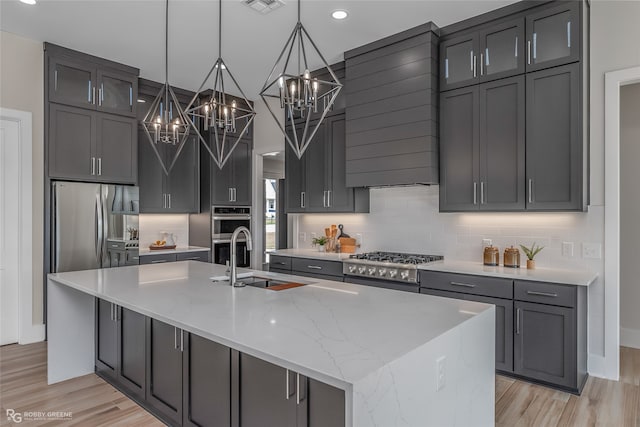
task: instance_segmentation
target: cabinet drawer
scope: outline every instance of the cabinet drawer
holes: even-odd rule
[[[290,271],[292,266],[291,257],[280,256],[274,255],[270,255],[269,265],[271,269],[286,270]]]
[[[176,253],[176,260],[179,261],[191,260],[196,261],[209,262],[209,251],[200,251],[196,252]]]
[[[420,271],[420,286],[426,288],[458,292],[469,294],[502,298],[513,299],[513,280],[480,276],[456,274],[426,271]]]
[[[140,265],[149,264],[153,264],[171,262],[176,262],[176,253],[168,254],[146,255],[140,257]]]
[[[525,281],[520,281],[516,280],[514,290],[514,299],[522,301],[552,305],[570,307],[575,307],[577,291],[575,286],[549,283]]]
[[[107,242],[107,246],[108,250],[119,250],[124,251],[125,249],[125,242],[123,241],[114,241],[108,240]]]
[[[126,265],[136,265],[140,264],[140,259],[138,251],[126,251],[126,257],[125,261]]]
[[[329,261],[301,258],[292,258],[291,262],[293,274],[297,272],[311,273],[319,275],[337,276],[342,277],[343,275],[342,266],[342,262]]]

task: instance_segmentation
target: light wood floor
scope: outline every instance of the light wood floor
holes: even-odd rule
[[[7,420],[6,409],[14,409],[19,412],[32,411],[69,411],[73,413],[71,422],[44,421],[15,424],[28,425],[129,426],[162,426],[159,421],[100,378],[92,374],[49,386],[46,383],[46,343],[38,343],[24,346],[14,345],[0,347],[0,426],[14,425]],[[590,377],[580,397],[501,376],[496,376],[496,425],[501,427],[524,426],[583,426],[640,427],[640,350],[621,347],[621,380],[617,382]]]

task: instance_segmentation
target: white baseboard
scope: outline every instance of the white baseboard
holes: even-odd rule
[[[25,330],[20,330],[19,344],[23,345],[32,343],[41,342],[45,340],[45,327],[44,323],[39,325],[33,325]]]
[[[603,356],[592,354],[588,354],[588,366],[587,370],[590,376],[609,379],[606,374],[607,370],[606,368],[605,357]]]
[[[620,327],[620,345],[625,347],[629,347],[633,348],[640,349],[640,330],[636,329],[624,328]]]

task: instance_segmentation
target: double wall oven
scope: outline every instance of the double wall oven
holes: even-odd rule
[[[212,255],[213,263],[225,265],[229,262],[231,250],[231,238],[232,234],[236,228],[243,226],[251,230],[251,208],[247,206],[243,207],[233,206],[213,206],[211,218],[212,224]],[[247,249],[244,234],[237,242],[237,250],[238,258],[237,265],[240,267],[250,267],[250,255]]]

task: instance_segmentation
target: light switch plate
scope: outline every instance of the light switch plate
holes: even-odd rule
[[[562,255],[566,257],[573,257],[574,255],[574,243],[572,242],[562,242]]]
[[[446,383],[446,375],[445,377],[446,369],[446,356],[440,356],[436,361],[436,376],[437,374],[436,392],[441,390],[445,387]]]
[[[597,243],[582,243],[582,257],[588,259],[601,259],[601,244]]]
[[[306,232],[300,232],[299,235],[299,240],[303,242],[306,242],[307,238],[307,236]]]
[[[482,239],[482,243],[483,247],[491,246],[492,244],[492,239]]]

